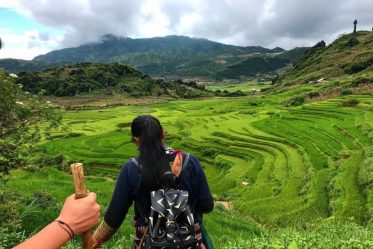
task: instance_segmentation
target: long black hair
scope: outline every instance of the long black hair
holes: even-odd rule
[[[150,191],[155,190],[163,186],[171,187],[175,184],[174,177],[164,176],[164,172],[170,171],[170,165],[163,144],[163,129],[158,119],[149,115],[142,115],[137,117],[132,121],[131,128],[132,136],[140,139],[139,144],[139,163],[142,168],[142,186],[144,191]]]

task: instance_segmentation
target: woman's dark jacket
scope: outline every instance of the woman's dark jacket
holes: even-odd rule
[[[133,162],[129,160],[122,168],[119,174],[111,202],[104,217],[106,224],[113,228],[118,228],[122,223],[127,213],[130,206],[135,202],[135,222],[141,225],[146,225],[146,220],[150,212],[150,193],[144,193],[141,188],[141,169]],[[200,222],[201,213],[207,213],[213,210],[214,204],[204,172],[199,162],[195,156],[191,155],[190,156],[188,163],[182,170],[178,178],[178,189],[189,191],[189,197],[188,202],[190,207],[193,212],[195,218],[195,222]],[[171,163],[175,159],[176,153],[172,150],[168,150],[166,154]]]

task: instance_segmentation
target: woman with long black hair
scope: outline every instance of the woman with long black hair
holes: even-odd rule
[[[131,131],[134,142],[138,145],[139,151],[139,155],[134,159],[130,159],[123,167],[119,175],[113,195],[109,206],[105,214],[104,219],[93,236],[94,243],[96,247],[108,240],[116,231],[122,223],[127,213],[130,206],[134,203],[134,207],[135,215],[133,223],[136,229],[135,244],[135,248],[139,248],[140,241],[142,238],[148,225],[148,219],[150,212],[150,192],[163,188],[175,188],[189,192],[188,203],[193,214],[195,235],[197,240],[201,240],[202,214],[207,213],[212,211],[214,206],[213,199],[211,195],[205,175],[197,158],[190,154],[186,154],[182,151],[173,149],[166,147],[164,141],[165,133],[158,119],[148,115],[142,115],[135,118],[131,125]],[[205,248],[203,243],[198,243],[199,248]],[[166,174],[169,172],[173,172],[173,174]],[[174,174],[178,175],[177,179]]]

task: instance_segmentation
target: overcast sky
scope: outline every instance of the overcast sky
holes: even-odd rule
[[[338,35],[352,31],[354,18],[358,19],[358,30],[371,30],[373,23],[373,0],[216,0],[66,0],[0,0],[0,36],[5,46],[0,51],[0,58],[14,58],[31,59],[35,56],[56,49],[76,46],[89,42],[96,41],[104,34],[111,33],[117,35],[138,38],[170,35],[172,34],[203,38],[224,43],[245,46],[259,45],[265,47],[272,48],[277,46],[288,49],[298,46],[311,46],[322,39],[328,43],[334,40]]]

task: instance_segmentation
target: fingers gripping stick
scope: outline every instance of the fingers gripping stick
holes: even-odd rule
[[[88,193],[84,180],[84,175],[83,164],[81,163],[75,163],[71,165],[71,169],[73,177],[74,184],[75,190],[75,198],[78,199],[86,197]],[[92,249],[93,245],[91,230],[82,233],[83,248],[86,249]]]

